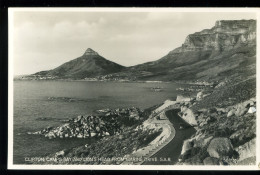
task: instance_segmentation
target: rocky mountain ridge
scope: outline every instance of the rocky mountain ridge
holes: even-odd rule
[[[256,20],[222,20],[216,22],[214,26],[210,29],[206,29],[187,36],[182,46],[171,51],[166,55],[156,61],[150,62],[129,67],[124,67],[116,63],[109,61],[90,48],[86,50],[82,56],[66,63],[52,70],[39,72],[28,77],[39,79],[77,79],[119,81],[191,81],[209,81],[207,82],[218,81],[227,78],[244,78],[255,75],[256,69]]]

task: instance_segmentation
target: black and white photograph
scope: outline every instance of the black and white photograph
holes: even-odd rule
[[[9,8],[8,13],[9,70],[8,119],[8,169],[145,169],[168,170],[183,169],[190,170],[213,169],[217,170],[234,169],[259,170],[259,135],[256,100],[257,74],[257,37],[259,9],[231,8],[222,9],[182,8],[178,9],[166,8]]]

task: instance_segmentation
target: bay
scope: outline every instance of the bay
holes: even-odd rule
[[[85,144],[91,144],[97,140],[93,138],[89,139],[79,139],[75,138],[65,139],[54,139],[50,140],[42,136],[25,134],[28,132],[32,132],[40,130],[49,126],[56,126],[61,125],[63,120],[83,115],[93,114],[94,111],[99,109],[110,108],[114,109],[117,108],[138,107],[143,109],[162,103],[167,99],[175,99],[177,94],[176,89],[177,85],[173,83],[150,83],[128,82],[99,82],[77,81],[14,81],[14,113],[13,120],[14,124],[13,128],[14,134],[14,141],[13,145],[14,153],[14,164],[25,164],[25,158],[43,156],[64,149],[79,146]],[[157,92],[152,89],[159,87],[163,91]]]

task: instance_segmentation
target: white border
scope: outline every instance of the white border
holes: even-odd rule
[[[260,50],[258,44],[260,41],[260,35],[258,35],[260,32],[259,28],[260,26],[258,21],[260,20],[260,8],[136,8],[131,8],[8,8],[8,15],[8,54],[9,55],[8,62],[8,126],[8,169],[29,169],[34,170],[38,169],[51,170],[93,170],[260,170],[260,144],[259,139],[260,129],[258,128],[260,125],[260,120],[257,118],[257,130],[256,153],[257,157],[256,161],[259,167],[257,165],[251,166],[194,166],[180,165],[182,166],[174,165],[14,165],[13,162],[13,38],[12,34],[13,28],[13,13],[17,11],[23,11],[60,12],[84,12],[149,12],[208,12],[206,13],[215,12],[247,12],[256,13],[257,24],[257,59],[259,56]],[[260,108],[257,104],[257,115],[258,117]],[[257,89],[260,87],[260,83],[257,79]],[[260,68],[259,63],[256,58],[257,68]],[[258,102],[259,98],[259,94],[257,90],[257,102]],[[257,72],[257,77],[260,77],[258,70]]]

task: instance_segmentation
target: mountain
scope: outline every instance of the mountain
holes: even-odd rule
[[[54,69],[47,71],[43,71],[33,74],[33,76],[45,78],[47,78],[46,77],[58,79],[56,78],[68,79],[66,78],[74,79],[78,79],[91,78],[102,75],[118,72],[124,69],[124,67],[118,64],[108,60],[101,56],[96,52],[90,48],[88,48],[83,55],[77,58],[65,63],[58,67]]]
[[[145,80],[171,81],[182,80],[205,80],[210,81],[219,80],[228,77],[239,77],[243,76],[247,77],[256,74],[256,20],[223,20],[216,22],[215,26],[210,29],[206,29],[187,36],[182,46],[171,51],[159,60],[130,67],[119,73],[112,74],[108,77],[116,77],[120,79]]]
[[[254,77],[256,73],[256,20],[222,20],[220,21],[216,21],[215,25],[210,29],[206,29],[187,36],[183,44],[179,47],[171,51],[166,55],[156,61],[150,62],[129,67],[125,67],[107,60],[91,49],[87,49],[83,55],[52,70],[39,72],[30,76],[37,79],[81,79],[92,78],[102,80],[118,80],[165,81],[217,81],[225,79],[245,79],[249,77]]]

